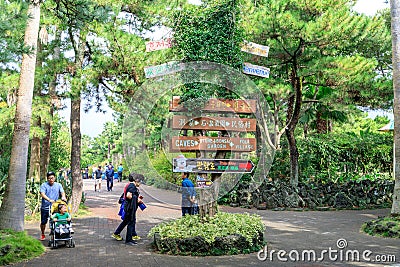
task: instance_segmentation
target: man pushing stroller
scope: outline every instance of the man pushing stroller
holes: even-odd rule
[[[40,188],[40,194],[42,198],[41,209],[41,224],[40,222],[41,235],[40,240],[45,240],[45,230],[48,219],[50,214],[50,210],[53,203],[59,199],[60,195],[62,200],[66,202],[66,196],[63,188],[60,183],[55,182],[55,173],[51,171],[47,173],[47,182],[43,183]]]

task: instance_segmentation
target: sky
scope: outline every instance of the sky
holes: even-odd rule
[[[104,124],[109,121],[113,121],[112,110],[108,107],[104,101],[105,104],[103,108],[106,110],[106,113],[96,113],[94,109],[89,110],[87,113],[83,112],[83,106],[81,109],[81,133],[92,137],[96,137],[102,132]],[[389,3],[385,3],[385,0],[359,0],[353,9],[356,11],[367,15],[372,16],[377,12],[375,11],[385,8],[389,8]],[[70,103],[68,100],[66,103],[67,107],[63,110],[58,112],[69,124],[70,110]],[[387,116],[392,119],[393,117],[392,113],[385,112],[377,110],[379,111],[370,111],[367,117],[373,118],[377,115],[381,115]],[[199,0],[187,0],[194,3]]]

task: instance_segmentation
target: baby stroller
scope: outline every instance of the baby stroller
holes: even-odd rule
[[[71,222],[64,219],[59,219],[55,222],[52,218],[52,215],[59,212],[59,205],[65,205],[69,214],[71,214],[70,207],[66,202],[61,200],[58,200],[52,204],[50,211],[50,218],[49,222],[50,234],[50,238],[48,246],[52,248],[58,248],[60,244],[64,243],[63,244],[68,247],[71,248],[75,247],[75,243],[73,239],[73,235],[72,224]]]

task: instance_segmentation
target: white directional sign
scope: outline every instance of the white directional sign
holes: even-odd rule
[[[243,63],[243,73],[257,76],[267,78],[269,78],[270,70],[271,69],[262,66],[254,65],[253,65],[249,63]]]

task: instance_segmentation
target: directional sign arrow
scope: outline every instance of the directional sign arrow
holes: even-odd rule
[[[255,166],[251,160],[227,159],[212,159],[190,158],[173,158],[173,172],[184,172],[207,173],[249,173],[254,170]]]

